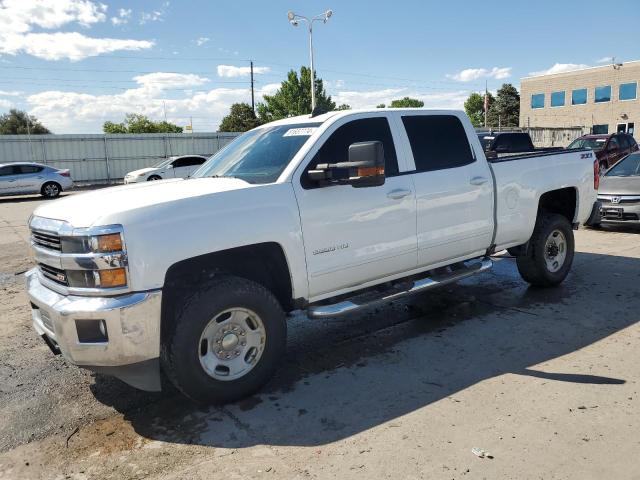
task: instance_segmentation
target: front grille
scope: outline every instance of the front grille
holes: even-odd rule
[[[58,269],[42,263],[39,263],[38,265],[41,272],[45,277],[61,285],[69,286],[68,279],[66,274],[64,270]]]
[[[31,231],[31,236],[33,243],[41,247],[57,251],[61,251],[61,242],[60,238],[57,234],[51,233],[46,233],[34,230]]]

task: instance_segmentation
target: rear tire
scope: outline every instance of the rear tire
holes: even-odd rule
[[[516,259],[518,270],[522,278],[532,285],[539,287],[549,287],[558,285],[565,279],[570,270],[574,256],[575,245],[573,231],[568,219],[561,215],[542,212],[538,217],[536,224],[525,255],[519,256]]]
[[[200,403],[225,403],[240,399],[253,393],[263,386],[271,377],[286,352],[286,326],[285,315],[279,303],[272,293],[261,285],[247,279],[230,276],[221,276],[211,281],[190,297],[178,311],[173,323],[164,336],[161,351],[161,364],[164,372],[176,388],[193,400]]]
[[[48,199],[52,199],[58,197],[62,191],[62,187],[58,183],[54,182],[46,182],[41,189],[41,195]]]

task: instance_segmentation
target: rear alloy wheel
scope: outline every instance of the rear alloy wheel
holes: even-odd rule
[[[43,185],[41,190],[41,194],[46,198],[52,199],[57,197],[60,195],[61,189],[60,185],[55,182],[48,182]]]
[[[161,180],[161,177],[157,175],[152,175],[146,180],[148,181],[152,181]]]
[[[524,280],[535,286],[542,287],[548,287],[558,285],[566,278],[573,262],[575,246],[573,232],[568,219],[561,215],[542,212],[539,216],[525,254],[516,258],[518,270]]]

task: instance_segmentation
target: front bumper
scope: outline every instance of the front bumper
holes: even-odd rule
[[[47,339],[51,346],[58,348],[67,361],[82,367],[111,374],[139,388],[147,390],[159,390],[159,373],[157,368],[160,348],[160,336],[161,290],[133,293],[111,297],[64,296],[42,285],[37,269],[33,269],[26,273],[27,292],[32,305],[32,315],[33,325],[38,334]],[[102,342],[80,342],[76,327],[76,320],[104,320],[108,334],[108,339]],[[141,366],[149,369],[147,379],[140,371]],[[128,373],[135,369],[135,380],[130,380]]]
[[[124,184],[136,183],[146,181],[146,177],[145,176],[141,176],[137,177],[133,176],[129,177],[130,176],[125,176],[124,179]]]
[[[602,202],[601,209],[601,222],[626,224],[627,223],[640,223],[640,204],[636,203],[632,204],[624,203],[620,203],[614,204],[610,202]]]

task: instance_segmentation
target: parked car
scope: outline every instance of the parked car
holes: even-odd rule
[[[8,164],[0,164],[0,196],[10,195],[34,194],[38,193],[47,198],[54,198],[60,195],[62,191],[67,190],[73,187],[73,182],[68,169],[59,169],[48,166],[35,163],[19,162]]]
[[[127,173],[124,179],[125,184],[138,182],[159,180],[169,178],[186,178],[204,163],[208,157],[197,155],[186,155],[184,156],[171,157],[160,162],[154,166],[137,170]]]
[[[613,134],[583,135],[569,144],[568,149],[590,149],[594,151],[599,162],[601,174],[603,174],[620,160],[631,153],[638,151],[638,144],[632,136],[626,133],[617,133]]]
[[[640,223],[640,153],[634,153],[629,155],[614,166],[601,178],[598,194],[598,200],[602,203],[601,216],[601,222],[632,223]]]
[[[143,189],[126,186],[94,191],[38,207],[29,222],[38,265],[26,275],[34,328],[52,348],[72,363],[118,377],[140,389],[159,390],[161,370],[184,395],[201,402],[228,402],[257,391],[270,377],[285,354],[287,311],[304,310],[311,319],[333,317],[454,282],[491,268],[491,253],[509,248],[524,281],[546,288],[563,282],[574,258],[573,229],[597,212],[596,185],[599,180],[593,151],[570,151],[509,157],[488,162],[468,117],[463,112],[410,109],[344,111],[279,120],[246,132],[212,157],[191,179],[157,182]]]
[[[496,158],[511,154],[515,154],[531,152],[548,152],[561,150],[561,147],[536,148],[533,143],[529,134],[525,132],[509,132],[478,132],[477,134],[486,156],[489,158]]]

